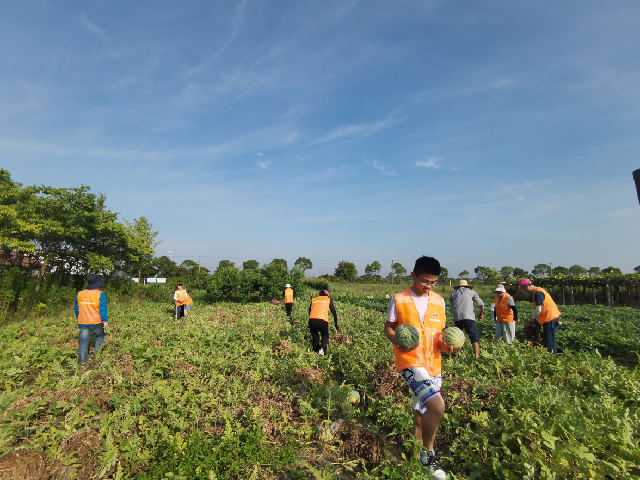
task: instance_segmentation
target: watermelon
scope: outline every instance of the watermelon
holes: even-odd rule
[[[348,403],[353,404],[358,404],[360,401],[360,395],[357,391],[353,390],[351,390],[347,395],[346,399],[344,400]]]
[[[400,347],[407,348],[414,348],[418,345],[419,341],[419,334],[417,330],[413,325],[409,324],[402,324],[396,328],[395,332],[395,336],[396,344]]]
[[[457,350],[463,346],[465,341],[465,337],[464,332],[460,329],[456,327],[448,327],[442,332],[443,340],[447,345],[452,347]]]

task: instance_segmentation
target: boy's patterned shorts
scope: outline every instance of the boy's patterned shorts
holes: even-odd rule
[[[441,375],[434,377],[430,375],[425,367],[419,367],[417,368],[410,368],[398,371],[398,372],[410,389],[414,397],[414,409],[423,414],[427,411],[426,403],[432,398],[436,396],[440,396],[440,392],[442,381]]]

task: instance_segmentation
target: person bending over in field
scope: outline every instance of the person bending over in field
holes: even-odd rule
[[[321,355],[326,354],[329,335],[328,329],[329,325],[328,313],[330,310],[334,318],[335,330],[337,334],[339,331],[337,313],[333,301],[329,298],[327,290],[321,290],[318,297],[313,299],[309,308],[309,328],[312,336],[313,344],[313,351]]]
[[[420,449],[419,458],[423,466],[428,468],[432,477],[439,480],[446,479],[446,474],[442,469],[434,449],[434,444],[438,428],[446,406],[440,394],[442,380],[441,365],[441,350],[451,354],[454,350],[441,341],[441,333],[446,324],[445,303],[441,296],[432,291],[441,272],[441,266],[435,258],[424,256],[416,260],[412,275],[414,285],[399,293],[394,295],[389,304],[384,332],[393,346],[396,369],[413,394],[414,418],[413,432],[416,442],[424,447]],[[402,348],[396,344],[395,329],[402,324],[412,324],[419,333],[419,344],[412,349],[408,347]]]
[[[100,286],[104,283],[105,279],[97,275],[93,274],[88,277],[88,284],[85,290],[79,292],[76,296],[74,308],[79,329],[79,347],[78,362],[83,365],[88,359],[88,351],[91,334],[96,336],[93,355],[95,357],[101,346],[105,338],[105,332],[108,328],[107,301],[105,293],[99,290]]]
[[[480,307],[480,312],[477,318],[477,321],[482,321],[485,306],[479,295],[473,290],[473,286],[468,284],[466,280],[460,280],[458,285],[454,287],[455,291],[450,295],[449,300],[451,305],[455,327],[465,331],[469,337],[474,353],[476,360],[479,358],[479,339],[474,308],[474,303]]]
[[[549,352],[555,354],[557,353],[556,342],[556,334],[559,327],[562,323],[560,320],[561,314],[558,308],[548,292],[546,292],[543,288],[534,286],[529,279],[522,279],[520,282],[520,289],[532,294],[532,299],[535,309],[533,314],[527,323],[532,325],[536,322],[542,326],[542,330],[543,344]]]

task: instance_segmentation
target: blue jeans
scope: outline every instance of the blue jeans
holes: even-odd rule
[[[551,321],[543,324],[542,327],[543,332],[542,335],[543,345],[547,348],[548,352],[555,354],[557,353],[556,342],[556,334],[558,330],[560,317],[559,317]]]
[[[93,356],[95,356],[104,341],[105,335],[103,324],[95,324],[97,325],[79,327],[79,347],[78,362],[83,363],[87,361],[88,357],[88,352],[91,333],[92,333],[96,336]]]

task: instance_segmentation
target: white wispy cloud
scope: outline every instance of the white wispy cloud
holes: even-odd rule
[[[365,159],[362,161],[366,164],[371,166],[376,169],[380,171],[384,174],[388,176],[394,176],[398,174],[395,171],[387,169],[384,165],[380,164],[377,159],[370,161],[369,161]]]
[[[79,20],[81,25],[88,31],[98,36],[103,39],[106,38],[106,34],[103,28],[102,28],[95,23],[90,20],[86,15],[84,11],[81,10]]]
[[[517,200],[517,201],[521,201],[524,197],[525,196],[520,196]]]
[[[266,161],[268,162],[257,162],[258,168],[257,166],[258,170],[266,169],[265,170],[269,168],[269,166],[272,162],[270,161]]]
[[[442,160],[440,159],[431,158],[427,160],[417,161],[415,165],[428,168],[440,169],[442,167],[441,166],[437,164]]]
[[[311,142],[308,146],[312,146],[318,144],[337,139],[343,137],[356,134],[370,135],[377,131],[386,127],[392,123],[394,114],[398,111],[396,110],[384,119],[380,121],[368,124],[354,124],[341,127],[326,135]]]

